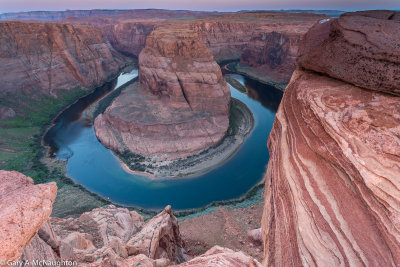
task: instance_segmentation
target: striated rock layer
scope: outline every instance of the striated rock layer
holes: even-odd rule
[[[74,26],[66,24],[44,23],[26,23],[16,22],[0,22],[0,66],[2,90],[0,96],[10,93],[25,94],[32,97],[38,93],[57,96],[60,89],[72,89],[78,87],[91,87],[101,84],[111,76],[116,74],[125,64],[125,58],[113,49],[101,30],[90,26]]]
[[[357,46],[344,44],[339,46],[343,59],[354,54],[365,55],[354,58],[352,68],[345,62],[340,62],[340,54],[328,54],[337,51],[325,47],[336,47],[335,43],[340,37],[334,38],[328,30],[335,25],[342,25],[343,21],[352,26],[363,20],[364,29],[375,29],[372,35],[386,34],[385,45],[390,45],[398,36],[382,28],[376,29],[376,14],[365,16],[347,14],[327,24],[318,25],[308,32],[299,59],[300,65],[315,71],[320,67],[332,63],[332,72],[339,73],[353,72],[352,76],[331,74],[334,78],[305,70],[297,70],[292,77],[279,108],[268,143],[271,156],[266,176],[266,195],[262,227],[265,249],[264,266],[400,266],[400,140],[400,98],[386,93],[391,86],[383,86],[382,79],[373,67],[393,70],[391,55],[382,53],[378,64],[361,70],[356,67],[364,64],[366,58],[373,60],[375,54],[363,49],[356,50]],[[364,77],[369,79],[368,90],[351,85]],[[319,40],[323,36],[328,39],[317,42],[321,45],[310,48],[311,40]],[[355,41],[359,38],[358,32],[346,37]],[[392,54],[400,53],[400,47],[393,46]],[[320,59],[314,55],[315,50],[323,55]],[[388,75],[389,82],[394,76],[388,72],[381,75]],[[338,61],[323,61],[327,56]],[[386,20],[382,19],[381,26],[386,25]],[[397,24],[397,33],[400,29],[400,24]]]
[[[52,205],[55,199],[57,191],[57,187],[54,182],[45,184],[34,185],[32,179],[20,173],[0,170],[0,259],[14,261],[18,260],[21,256],[24,250],[33,239],[36,242],[35,236],[41,227],[48,219],[52,210]],[[43,248],[47,249],[46,243]]]
[[[135,84],[127,88],[112,104],[103,114],[98,116],[95,121],[95,132],[100,141],[108,147],[121,152],[128,150],[133,153],[148,156],[159,156],[171,159],[181,158],[198,153],[216,144],[224,137],[229,125],[230,91],[223,77],[218,64],[214,61],[213,57],[196,33],[183,29],[178,30],[161,28],[152,32],[147,39],[146,44],[139,57],[139,78],[140,84]]]

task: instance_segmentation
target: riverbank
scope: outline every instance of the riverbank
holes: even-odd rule
[[[251,79],[266,85],[272,86],[282,91],[284,91],[287,85],[287,83],[282,83],[274,81],[272,78],[265,74],[259,72],[255,69],[239,62],[233,62],[224,66],[227,70],[235,73],[243,75]]]
[[[204,151],[199,154],[188,157],[184,159],[170,160],[156,160],[153,158],[146,157],[129,153],[121,153],[115,152],[122,163],[122,165],[127,172],[134,174],[144,174],[152,179],[163,178],[191,177],[203,174],[221,165],[234,155],[243,143],[246,137],[251,131],[254,126],[254,118],[252,113],[246,105],[238,99],[232,98],[230,114],[230,125],[227,134],[219,144]]]

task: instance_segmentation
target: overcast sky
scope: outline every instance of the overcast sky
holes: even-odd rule
[[[0,13],[9,12],[39,10],[54,10],[77,9],[121,9],[152,8],[175,9],[204,10],[210,10],[229,11],[262,9],[266,10],[275,9],[328,9],[351,10],[380,9],[400,9],[400,0],[305,0],[205,0],[201,1],[191,0],[0,0]]]

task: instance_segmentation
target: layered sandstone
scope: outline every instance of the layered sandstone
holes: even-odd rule
[[[20,258],[24,250],[32,240],[36,242],[35,235],[50,216],[52,209],[52,205],[55,199],[57,191],[57,187],[55,183],[34,185],[32,179],[18,172],[11,172],[0,170],[0,259],[14,261]],[[47,244],[43,244],[44,249],[47,249]]]
[[[152,157],[156,156],[171,159],[182,158],[198,153],[218,143],[224,137],[229,125],[230,91],[217,64],[210,53],[197,34],[189,30],[181,29],[160,28],[152,32],[146,42],[146,48],[141,51],[139,58],[139,78],[140,84],[135,84],[127,88],[112,104],[103,114],[98,116],[95,121],[95,131],[98,138],[105,146],[121,152],[127,150],[133,153]]]
[[[398,92],[399,86],[395,84],[398,65],[395,61],[400,49],[393,44],[397,42],[400,24],[390,22],[384,13],[347,14],[338,19],[319,24],[309,31],[301,48],[300,66],[309,70],[297,70],[292,77],[279,108],[268,143],[271,156],[266,176],[266,188],[265,207],[262,225],[265,249],[265,266],[398,266],[400,262],[400,233],[399,229],[400,213],[400,159],[400,102],[398,96],[390,95]],[[392,50],[384,52],[381,48],[390,46]],[[351,84],[362,85],[366,88],[357,87]],[[383,42],[378,40],[384,35]]]
[[[90,26],[74,26],[66,24],[44,23],[0,22],[0,70],[2,74],[0,80],[2,87],[0,96],[4,96],[8,93],[24,94],[32,97],[38,94],[45,94],[57,97],[61,89],[88,88],[104,83],[111,75],[115,75],[125,64],[125,58],[113,49],[101,30]]]

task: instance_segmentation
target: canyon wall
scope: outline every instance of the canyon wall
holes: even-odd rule
[[[400,190],[400,127],[400,100],[398,96],[400,65],[398,61],[400,50],[397,34],[400,30],[399,12],[353,12],[338,18],[316,24],[306,35],[301,45],[298,63],[300,67],[293,75],[282,100],[269,138],[268,145],[271,156],[267,169],[265,205],[262,226],[264,240],[265,266],[400,266]]]
[[[190,24],[190,28],[199,33],[205,43],[213,54],[216,60],[240,59],[241,63],[254,68],[256,72],[269,76],[273,81],[287,83],[296,66],[296,57],[299,44],[302,37],[315,22],[328,18],[327,16],[307,13],[255,12],[234,14],[210,18],[205,21],[194,22]]]
[[[229,125],[230,91],[217,64],[210,53],[197,34],[184,28],[180,29],[158,28],[147,38],[146,46],[141,52],[139,58],[139,78],[140,84],[135,84],[127,88],[112,104],[103,114],[98,116],[95,121],[95,132],[100,141],[108,147],[121,152],[127,150],[133,153],[148,156],[159,156],[171,159],[181,158],[198,153],[216,144],[224,137]]]
[[[10,93],[24,94],[32,97],[39,93],[56,97],[60,89],[71,89],[79,87],[92,87],[101,84],[111,76],[117,74],[121,67],[125,65],[126,59],[112,48],[102,31],[94,27],[88,26],[74,26],[66,24],[44,23],[0,22],[0,70],[2,74],[0,81],[2,85],[0,96]]]
[[[94,25],[102,28],[113,46],[117,51],[131,55],[138,56],[145,45],[145,38],[157,27],[176,29],[186,28],[198,33],[204,43],[212,53],[216,61],[221,61],[239,58],[241,63],[253,68],[262,75],[269,75],[271,80],[282,83],[287,83],[296,65],[295,60],[299,43],[302,37],[315,22],[328,18],[329,16],[306,13],[258,12],[238,13],[234,14],[226,13],[210,16],[206,12],[193,14],[193,16],[209,16],[201,18],[181,19],[177,21],[169,19],[167,13],[160,12],[147,17],[143,16],[133,16],[128,14],[115,16],[88,18],[70,18],[62,20],[68,23]],[[174,14],[169,14],[172,19]]]

